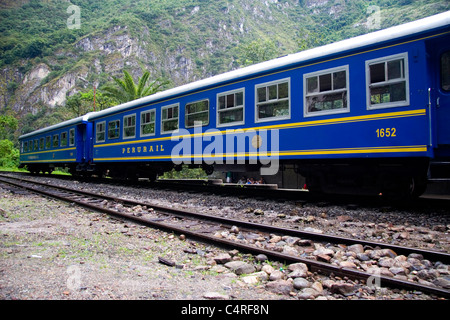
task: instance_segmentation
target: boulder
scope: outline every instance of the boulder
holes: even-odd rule
[[[288,295],[292,292],[294,288],[292,282],[287,280],[279,280],[275,281],[272,281],[267,283],[265,288],[274,293]]]
[[[224,266],[231,270],[238,275],[245,274],[249,274],[255,272],[256,269],[255,268],[253,265],[246,263],[242,261],[233,261],[226,263]]]

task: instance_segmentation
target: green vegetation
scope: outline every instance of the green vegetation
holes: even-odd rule
[[[214,46],[218,46],[225,55],[218,57],[210,56],[202,58],[211,61],[218,60],[222,63],[230,62],[230,52],[235,60],[240,52],[232,49],[243,42],[250,46],[252,41],[273,42],[279,49],[281,54],[291,53],[298,50],[297,44],[309,34],[327,43],[370,31],[362,24],[369,16],[367,8],[373,4],[381,8],[381,28],[402,23],[439,12],[449,10],[450,6],[446,0],[395,0],[315,1],[311,0],[293,1],[286,0],[267,4],[262,1],[255,1],[244,3],[234,0],[216,0],[212,1],[192,0],[106,0],[99,1],[79,0],[65,1],[61,0],[45,1],[31,0],[23,5],[12,5],[0,11],[0,66],[19,62],[25,59],[42,58],[55,55],[58,51],[67,49],[82,38],[118,25],[127,26],[132,34],[148,40],[152,47],[167,48],[169,52],[184,46],[193,55],[195,50],[204,46],[205,41],[211,41]],[[80,6],[81,22],[80,29],[69,29],[66,25],[71,13],[66,10],[70,4]],[[225,64],[215,73],[227,70]],[[148,32],[142,33],[144,27],[148,28]],[[220,34],[227,33],[227,38]]]
[[[19,150],[15,148],[13,142],[10,140],[13,133],[17,128],[18,124],[18,120],[11,116],[0,115],[0,168],[14,168],[18,166],[19,162]]]
[[[123,79],[113,77],[114,83],[115,81],[115,86],[104,86],[102,89],[106,97],[111,98],[114,103],[120,104],[141,98],[155,93],[162,90],[161,89],[163,86],[168,84],[168,81],[163,81],[155,80],[148,84],[150,76],[150,71],[145,71],[142,77],[140,77],[137,84],[134,81],[132,76],[128,71],[124,70],[124,75]]]
[[[159,179],[208,179],[207,175],[203,169],[199,168],[190,169],[187,165],[183,165],[180,171],[178,171],[174,169],[170,171],[164,173]]]

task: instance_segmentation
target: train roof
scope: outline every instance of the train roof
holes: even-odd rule
[[[89,114],[72,119],[47,127],[37,130],[27,134],[25,134],[19,137],[19,139],[24,139],[28,138],[41,134],[53,131],[54,130],[59,129],[70,126],[88,122],[90,117],[92,113],[87,113]]]
[[[415,36],[425,33],[445,28],[450,26],[450,10],[442,13],[418,20],[359,36],[337,42],[296,53],[228,72],[167,90],[113,107],[101,111],[88,113],[84,116],[61,123],[47,128],[41,129],[20,137],[22,139],[33,135],[67,126],[76,123],[93,120],[140,106],[173,98],[177,96],[194,92],[198,90],[203,90],[217,85],[223,84],[250,77],[270,71],[280,69],[337,54],[360,49],[366,47],[401,39],[406,37]]]

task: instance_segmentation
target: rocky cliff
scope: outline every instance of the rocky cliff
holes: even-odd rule
[[[276,45],[276,55],[282,55],[298,51],[303,41],[313,38],[321,40],[309,43],[313,45],[334,41],[370,31],[366,23],[369,16],[367,9],[370,4],[380,4],[383,19],[380,27],[386,27],[450,9],[447,1],[430,1],[420,6],[413,1],[402,1],[404,5],[390,5],[388,0],[369,1],[321,0],[223,0],[205,1],[187,0],[155,2],[144,0],[132,1],[128,0],[92,2],[80,1],[53,1],[60,6],[53,9],[51,1],[23,0],[19,2],[5,0],[0,5],[0,15],[17,19],[18,12],[27,17],[26,13],[44,15],[46,10],[58,10],[59,18],[50,13],[49,19],[54,19],[55,31],[50,25],[45,31],[36,26],[29,32],[35,32],[43,47],[33,48],[34,55],[29,58],[19,58],[11,54],[21,54],[19,41],[13,37],[22,31],[22,37],[26,37],[26,30],[14,30],[14,25],[0,26],[5,35],[0,41],[0,60],[14,62],[0,64],[0,111],[8,109],[17,114],[35,113],[43,106],[53,108],[64,105],[68,97],[78,92],[100,87],[111,80],[112,75],[121,75],[124,68],[132,72],[135,78],[142,75],[143,70],[150,70],[153,78],[162,77],[171,81],[171,87],[180,85],[239,67],[239,58],[245,45],[253,41],[259,42],[270,41]],[[81,9],[81,31],[68,30],[63,20],[70,16],[63,11],[71,4],[78,4]],[[59,44],[53,37],[63,35],[71,40],[67,45]]]

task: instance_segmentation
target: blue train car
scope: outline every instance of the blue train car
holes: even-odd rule
[[[419,195],[424,191],[430,179],[450,178],[450,11],[431,17],[261,63],[182,86],[89,115],[86,120],[92,125],[92,160],[80,164],[77,168],[101,175],[132,178],[145,177],[152,178],[183,163],[204,168],[208,172],[215,170],[238,171],[261,169],[261,174],[274,174],[288,165],[294,166],[297,172],[306,178],[308,188],[312,191],[376,194],[396,194]]]
[[[35,173],[43,172],[44,173],[51,173],[55,167],[64,167],[69,168],[70,172],[75,173],[78,167],[92,162],[92,124],[88,122],[89,115],[86,116],[80,117],[55,125],[26,134],[19,137],[20,147],[20,159],[21,167],[27,166],[29,171]]]

